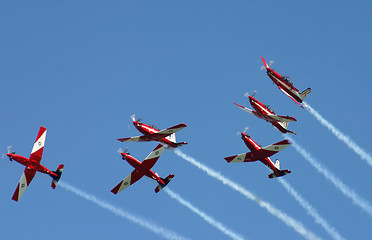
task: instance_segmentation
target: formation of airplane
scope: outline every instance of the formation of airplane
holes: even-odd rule
[[[63,163],[59,165],[56,171],[52,171],[40,164],[43,152],[46,136],[47,129],[43,127],[40,127],[37,137],[32,149],[30,157],[28,158],[18,155],[13,152],[12,153],[8,152],[7,155],[9,157],[10,161],[14,160],[18,162],[26,167],[22,176],[12,197],[13,200],[18,201],[27,188],[30,184],[36,173],[36,172],[40,172],[48,175],[52,177],[52,181],[51,188],[55,189],[61,176],[64,167]]]
[[[282,76],[271,68],[270,67],[266,62],[262,56],[261,58],[267,71],[267,74],[271,79],[278,87],[281,91],[289,97],[303,108],[304,108],[302,104],[307,95],[311,92],[311,88],[308,88],[302,92],[301,92],[293,86],[293,84],[290,79],[286,76]]]
[[[249,96],[249,100],[251,105],[255,110],[250,109],[241,105],[234,103],[237,106],[241,109],[247,112],[252,114],[257,117],[263,119],[268,122],[269,122],[281,132],[283,133],[287,133],[296,134],[296,133],[292,131],[287,129],[288,125],[288,123],[294,121],[298,121],[293,117],[276,115],[272,109],[268,105],[264,105],[264,104],[260,102],[252,96]]]
[[[175,133],[188,126],[183,123],[161,130],[136,120],[134,115],[132,115],[133,125],[144,135],[117,139],[121,142],[143,142],[156,141],[161,143],[141,162],[125,151],[120,153],[123,160],[127,161],[134,169],[131,173],[110,191],[116,194],[132,185],[144,176],[146,176],[156,181],[158,185],[155,189],[156,194],[171,181],[174,175],[170,174],[166,178],[162,178],[151,170],[165,149],[169,147],[176,148],[187,144],[187,142],[176,142]],[[63,163],[59,165],[56,171],[52,171],[40,164],[43,152],[46,136],[46,128],[41,126],[29,158],[18,155],[13,152],[8,151],[7,155],[11,161],[14,160],[26,166],[23,174],[12,197],[13,200],[18,201],[29,185],[37,172],[48,174],[52,179],[52,188],[55,189],[61,176],[64,167]],[[280,151],[287,147],[291,144],[289,140],[284,140],[262,148],[249,136],[242,132],[241,135],[244,142],[251,152],[236,155],[224,158],[228,163],[260,161],[273,171],[268,177],[273,178],[280,177],[292,173],[288,169],[280,170],[280,163],[277,159],[275,164],[271,161],[270,157]],[[281,132],[286,133],[297,134],[292,131],[287,129],[289,122],[297,121],[294,117],[277,115],[268,105],[264,105],[252,96],[249,96],[249,101],[254,110],[235,103],[239,108],[269,122]],[[282,76],[273,70],[266,62],[262,56],[261,58],[267,70],[267,74],[280,90],[302,107],[301,103],[305,104],[303,101],[311,91],[310,87],[302,92],[298,91],[288,77]]]
[[[287,147],[291,144],[288,140],[284,140],[273,144],[266,147],[262,148],[249,136],[242,132],[241,135],[243,140],[246,145],[251,151],[251,152],[236,155],[224,158],[229,163],[249,162],[260,161],[274,172],[268,175],[269,178],[274,178],[283,176],[292,172],[288,169],[284,170],[280,170],[280,161],[276,160],[275,164],[271,161],[270,157],[280,151]]]
[[[176,140],[175,133],[184,128],[188,126],[187,125],[183,123],[174,126],[166,129],[160,130],[152,126],[142,123],[138,120],[136,120],[134,115],[131,116],[131,117],[133,121],[133,125],[135,126],[137,130],[143,134],[142,136],[138,136],[125,138],[121,138],[117,139],[118,141],[125,142],[140,142],[157,141],[165,144],[173,148],[176,148],[180,146],[185,145],[188,143],[186,142],[178,142],[177,144]]]
[[[144,176],[146,176],[158,182],[158,186],[155,189],[156,194],[169,183],[174,176],[173,174],[168,175],[165,179],[158,176],[158,174],[154,173],[151,169],[155,164],[163,152],[165,150],[166,146],[159,144],[145,159],[143,162],[141,162],[127,153],[123,152],[119,153],[122,155],[122,159],[127,161],[129,164],[135,168],[127,177],[114,187],[111,191],[116,194],[125,189],[136,182]]]

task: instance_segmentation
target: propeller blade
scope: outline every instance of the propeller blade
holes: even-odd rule
[[[250,127],[245,127],[244,131],[242,132],[245,133],[246,133],[246,132],[249,128]]]
[[[254,90],[252,94],[250,94],[247,92],[243,95],[246,97],[252,96],[252,97],[256,95],[257,94],[257,90]]]
[[[131,121],[135,121],[135,114],[134,114],[129,117],[133,120]]]
[[[12,147],[13,146],[8,146],[7,149],[7,153],[11,153]]]
[[[120,148],[116,151],[119,153],[123,152],[122,149],[123,148]]]
[[[271,65],[275,62],[271,60],[269,63],[269,68],[271,68]]]
[[[256,95],[257,91],[258,90],[254,90],[252,94],[251,95],[252,97]]]

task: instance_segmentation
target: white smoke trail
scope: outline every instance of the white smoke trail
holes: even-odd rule
[[[371,166],[372,166],[372,156],[368,153],[366,152],[360,147],[352,140],[335,127],[329,122],[325,119],[313,108],[307,103],[306,103],[309,108],[309,112],[324,126],[328,128],[339,140],[343,142],[357,154]]]
[[[170,188],[166,188],[165,191],[169,196],[177,201],[181,204],[188,208],[199,216],[211,225],[219,230],[226,235],[236,240],[243,240],[244,238],[226,227],[221,223],[206,214],[194,206],[189,202],[185,200],[177,194],[169,189]]]
[[[285,137],[290,140],[292,142],[292,146],[320,173],[328,180],[338,189],[346,196],[350,198],[353,202],[355,204],[361,208],[372,217],[372,207],[369,202],[362,198],[349,187],[346,185],[339,179],[335,176],[324,166],[312,157],[308,152],[304,150],[304,148],[296,143],[293,139],[288,136]]]
[[[220,181],[224,184],[237,191],[249,199],[256,202],[259,206],[267,210],[269,213],[278,218],[282,221],[287,225],[291,227],[297,232],[307,239],[321,239],[310,231],[305,228],[302,223],[294,219],[285,213],[275,207],[269,203],[264,201],[260,199],[255,195],[243,187],[231,180],[223,176],[219,173],[203,164],[199,162],[193,158],[188,156],[179,150],[177,149],[173,149],[176,155],[177,155],[206,173],[210,176]]]
[[[334,239],[338,240],[342,240],[344,239],[325,219],[321,217],[317,211],[291,186],[286,180],[282,178],[278,178],[278,180],[290,194],[307,212],[310,216],[314,218],[316,223],[320,224],[330,236]]]
[[[112,205],[101,200],[96,197],[81,190],[65,182],[60,181],[59,186],[87,200],[92,202],[105,209],[110,211],[115,214],[130,221],[139,225],[144,228],[153,232],[166,239],[175,240],[184,240],[188,238],[180,236],[174,232],[159,226],[149,221],[134,215]]]

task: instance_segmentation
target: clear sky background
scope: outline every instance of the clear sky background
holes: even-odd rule
[[[311,115],[278,90],[261,67],[261,56],[275,61],[273,68],[282,75],[289,75],[299,91],[311,86],[312,91],[306,100],[327,119],[367,151],[371,152],[371,84],[370,69],[372,49],[370,1],[215,1],[0,1],[0,84],[1,88],[0,149],[3,154],[9,144],[19,154],[28,157],[40,126],[48,129],[42,164],[54,171],[61,162],[66,165],[61,179],[114,205],[192,239],[224,239],[228,238],[163,192],[154,194],[155,183],[144,178],[116,196],[109,191],[134,169],[120,158],[117,149],[129,146],[132,155],[142,161],[158,143],[119,143],[116,138],[140,135],[131,123],[130,115],[135,113],[143,122],[153,124],[162,129],[183,122],[189,126],[177,134],[177,140],[190,142],[181,151],[230,178],[299,221],[323,239],[331,238],[298,204],[276,180],[266,177],[270,172],[262,163],[227,164],[224,157],[249,151],[236,133],[248,126],[251,137],[263,147],[281,140],[283,136],[268,123],[238,109],[233,102],[248,106],[248,100],[243,96],[245,92],[258,91],[256,98],[263,103],[270,104],[277,114],[294,116],[299,122],[290,123],[289,128],[298,134],[292,137],[318,160],[362,197],[372,202],[371,167],[336,138]],[[38,173],[18,203],[10,200],[24,169],[22,165],[4,158],[0,163],[0,239],[27,239],[31,236],[41,239],[159,239],[157,235],[59,187],[52,191],[50,177]],[[170,151],[165,151],[153,169],[163,178],[172,172],[176,176],[168,186],[187,200],[247,239],[303,239],[299,234],[253,202],[207,175]],[[282,169],[290,169],[292,173],[284,177],[345,239],[370,239],[372,218],[355,205],[312,167],[292,146],[272,157],[280,160]]]

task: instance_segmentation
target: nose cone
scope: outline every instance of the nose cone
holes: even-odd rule
[[[251,103],[254,103],[258,101],[254,98],[255,97],[250,96],[249,95],[249,99]]]
[[[7,153],[7,156],[10,157],[13,155],[11,153]]]

